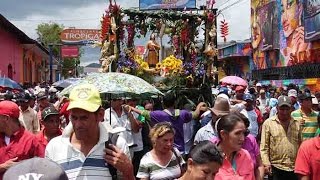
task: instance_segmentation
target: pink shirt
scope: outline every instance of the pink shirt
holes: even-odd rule
[[[242,148],[248,151],[250,155],[255,168],[259,167],[258,166],[257,162],[257,158],[259,158],[260,152],[260,150],[255,137],[251,134],[248,134],[246,137],[242,146]],[[214,136],[211,140],[214,144],[218,144],[220,141],[218,137]]]
[[[255,180],[254,171],[254,166],[250,155],[247,150],[241,149],[240,149],[235,156],[236,170],[233,169],[231,162],[230,162],[226,159],[224,159],[223,163],[215,177],[215,180]]]

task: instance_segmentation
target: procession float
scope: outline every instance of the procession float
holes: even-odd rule
[[[101,55],[100,59],[101,67],[101,72],[122,72],[134,75],[142,78],[155,86],[159,89],[169,89],[174,87],[178,87],[187,91],[200,91],[195,93],[202,94],[203,98],[210,102],[211,86],[218,83],[217,74],[217,53],[216,10],[212,8],[213,4],[209,4],[200,10],[196,9],[190,10],[184,9],[164,9],[152,10],[122,9],[115,1],[109,0],[109,5],[105,11],[101,19],[101,42],[98,43],[101,48]],[[142,52],[138,52],[134,41],[141,38],[149,38]],[[169,37],[168,43],[170,47],[170,53],[164,57],[162,41],[163,36]]]

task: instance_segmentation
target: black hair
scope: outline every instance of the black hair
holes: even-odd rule
[[[163,98],[163,104],[165,108],[173,107],[175,103],[175,94],[173,93],[167,93]]]
[[[234,128],[238,122],[243,122],[247,128],[249,126],[248,117],[247,119],[244,115],[240,115],[242,114],[238,112],[233,112],[225,116],[223,116],[219,119],[217,121],[215,127],[215,129],[217,133],[220,140],[222,140],[222,138],[220,132],[223,130],[227,132],[231,132]]]
[[[223,159],[222,153],[218,150],[217,146],[213,143],[211,141],[205,140],[196,145],[191,151],[189,157],[190,158],[197,164],[204,164],[212,162],[215,162],[221,165],[222,165]]]

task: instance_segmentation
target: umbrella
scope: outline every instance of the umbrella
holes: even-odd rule
[[[82,79],[80,78],[70,78],[62,80],[61,80],[54,83],[52,85],[56,87],[65,88],[71,85],[80,80]]]
[[[0,77],[0,86],[6,88],[21,90],[22,90],[22,87],[16,82],[9,78],[5,77]]]
[[[144,80],[136,76],[128,74],[122,73],[111,72],[107,73],[91,73],[87,75],[84,79],[78,81],[72,85],[64,89],[61,93],[63,95],[69,94],[72,88],[78,84],[87,83],[95,85],[98,89],[100,93],[105,94],[103,93],[112,94],[137,95],[156,95],[161,94],[162,96],[162,92]]]
[[[248,85],[247,81],[241,78],[242,77],[234,76],[227,76],[223,78],[220,81],[220,82],[228,84],[231,84],[244,86],[248,86]]]

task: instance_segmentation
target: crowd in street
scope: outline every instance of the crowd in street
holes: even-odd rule
[[[225,84],[220,84],[212,108],[202,101],[195,105],[187,103],[184,109],[175,109],[176,94],[168,92],[161,98],[162,108],[157,109],[152,98],[143,100],[132,97],[115,96],[107,102],[102,98],[96,87],[90,84],[82,84],[75,86],[67,97],[60,95],[58,90],[54,87],[46,85],[25,88],[23,92],[1,88],[0,113],[0,180],[23,179],[49,177],[56,179],[123,179],[160,180],[164,179],[195,180],[213,179],[218,180],[261,180],[266,178],[275,180],[290,179],[315,180],[320,179],[320,127],[320,119],[319,110],[320,92],[312,92],[308,89],[301,89],[293,84],[278,88],[257,84],[248,87]]]

